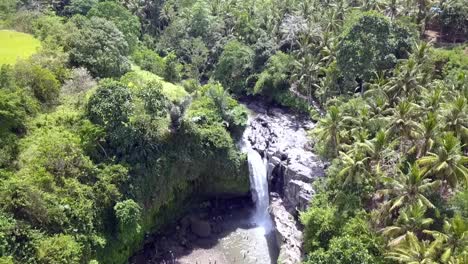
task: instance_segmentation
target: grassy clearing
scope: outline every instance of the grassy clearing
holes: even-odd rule
[[[164,81],[162,77],[156,75],[148,71],[143,70],[139,67],[135,65],[132,65],[132,71],[133,71],[139,75],[143,80],[148,81],[155,80],[160,81],[163,85],[163,94],[169,99],[174,102],[180,102],[183,98],[187,96],[188,94],[183,87],[174,84],[169,82]]]
[[[19,32],[8,30],[0,30],[0,65],[5,64],[14,64],[18,58],[26,58],[34,54],[41,45],[40,41],[36,39],[31,35]]]

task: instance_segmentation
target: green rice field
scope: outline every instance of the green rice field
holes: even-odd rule
[[[18,58],[26,58],[30,56],[35,53],[41,44],[39,40],[35,39],[32,35],[15,31],[7,30],[0,30],[0,65],[7,64],[14,64]]]

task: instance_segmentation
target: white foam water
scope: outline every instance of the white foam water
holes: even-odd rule
[[[266,159],[263,159],[259,153],[252,148],[248,138],[250,131],[249,125],[244,133],[240,146],[243,152],[247,153],[249,172],[249,176],[252,195],[252,198],[255,204],[255,209],[252,217],[253,222],[259,227],[260,227],[264,235],[272,231],[273,227],[272,221],[268,211],[269,201],[269,194],[267,178],[267,164]]]

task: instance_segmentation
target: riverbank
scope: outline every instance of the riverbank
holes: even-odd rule
[[[147,237],[143,248],[128,260],[132,264],[154,263],[211,264],[233,264],[276,263],[278,252],[276,245],[275,236],[273,232],[266,234],[262,228],[255,225],[252,219],[254,208],[250,198],[238,198],[234,199],[212,200],[201,203],[199,207],[193,210],[173,225]]]

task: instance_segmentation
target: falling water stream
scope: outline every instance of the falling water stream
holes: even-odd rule
[[[255,210],[253,216],[252,214],[253,221],[256,225],[264,229],[266,235],[268,233],[272,231],[272,225],[271,218],[268,212],[269,200],[269,196],[267,178],[267,173],[266,160],[262,158],[260,154],[256,151],[251,148],[247,152],[248,158],[249,170],[252,193],[253,200],[255,204]]]

